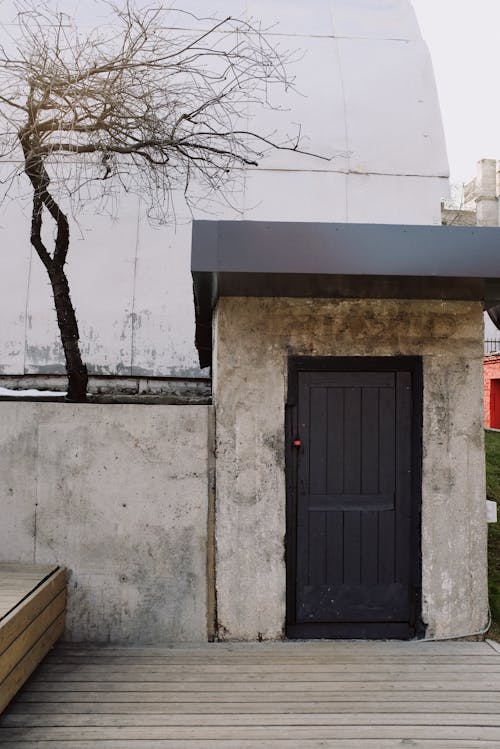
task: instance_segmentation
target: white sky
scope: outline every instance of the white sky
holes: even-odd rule
[[[412,0],[424,39],[428,44],[432,58],[441,106],[446,138],[452,183],[467,181],[474,176],[476,163],[481,158],[500,158],[500,79],[498,61],[500,53],[500,0]]]

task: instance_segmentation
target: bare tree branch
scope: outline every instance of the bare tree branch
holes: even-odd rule
[[[29,180],[32,191],[31,241],[50,277],[70,382],[70,396],[78,400],[85,396],[86,372],[78,348],[78,329],[64,271],[70,239],[66,206],[68,197],[84,201],[83,187],[91,200],[124,189],[148,201],[148,215],[159,220],[169,220],[172,190],[181,189],[189,206],[199,194],[200,186],[220,192],[229,184],[237,167],[257,166],[266,150],[277,148],[301,153],[300,132],[293,138],[275,139],[274,134],[254,132],[248,126],[249,108],[255,104],[271,106],[272,90],[294,88],[288,69],[295,56],[271,42],[259,25],[248,18],[195,19],[203,22],[201,31],[178,29],[171,18],[184,12],[165,9],[160,0],[140,5],[131,0],[115,5],[104,1],[113,15],[111,24],[83,33],[64,14],[47,8],[42,12],[29,0],[19,0],[18,33],[10,36],[9,49],[0,47],[0,116],[6,125],[0,133],[0,145],[3,155],[19,152],[19,169]],[[50,252],[42,240],[42,222],[46,213],[55,224],[55,239]]]

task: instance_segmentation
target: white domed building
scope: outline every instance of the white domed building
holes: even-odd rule
[[[233,186],[227,200],[213,195],[207,213],[197,210],[196,217],[238,220],[313,221],[401,224],[440,224],[440,198],[447,193],[448,165],[438,102],[429,53],[421,37],[410,1],[352,2],[341,0],[315,0],[314,5],[273,0],[269,2],[214,2],[209,14],[221,19],[229,15],[253,18],[269,30],[269,40],[283,50],[296,50],[298,61],[289,68],[296,90],[271,91],[271,103],[283,111],[260,108],[252,113],[250,128],[265,135],[275,133],[278,142],[301,131],[303,149],[331,159],[327,160],[285,151],[270,151],[257,168],[249,168]],[[174,222],[158,230],[150,227],[139,204],[122,196],[112,207],[113,216],[95,215],[95,205],[88,203],[73,222],[68,274],[81,331],[83,353],[91,374],[139,377],[191,377],[200,376],[195,348],[189,265],[191,214],[176,200]],[[64,372],[64,361],[44,267],[31,254],[28,229],[29,204],[4,205],[0,231],[2,246],[16,250],[4,253],[0,292],[0,311],[7,333],[0,341],[0,373],[4,375],[46,375]],[[93,25],[97,3],[76,4],[82,25]],[[206,18],[208,3],[188,1],[176,5]],[[183,15],[174,22],[189,25],[189,16]],[[10,18],[6,4],[2,5],[2,18]],[[211,27],[208,19],[195,25]]]

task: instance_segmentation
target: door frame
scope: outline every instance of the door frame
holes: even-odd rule
[[[317,635],[306,631],[312,625],[298,625],[295,620],[296,602],[296,554],[297,544],[296,535],[298,451],[292,444],[298,433],[298,381],[300,372],[321,371],[343,371],[410,372],[412,376],[412,418],[411,451],[412,456],[410,560],[411,620],[406,634],[391,636],[406,639],[425,636],[425,626],[422,620],[422,564],[421,541],[422,475],[423,389],[423,364],[421,356],[317,356],[290,356],[288,360],[288,388],[285,409],[285,440],[286,516],[285,553],[286,577],[286,610],[285,633],[286,637],[305,638],[315,637],[328,638],[328,625],[317,626]],[[337,626],[337,633],[329,637],[350,639],[355,637],[384,638],[383,624],[379,633],[373,628],[365,631],[363,625],[356,626],[347,623],[344,628]],[[301,635],[301,626],[305,629]]]

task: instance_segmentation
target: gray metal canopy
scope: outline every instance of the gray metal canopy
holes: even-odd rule
[[[500,228],[284,222],[220,221],[193,221],[191,272],[192,270],[196,313],[196,343],[202,368],[210,365],[212,346],[212,312],[219,296],[226,296],[443,299],[480,300],[486,309],[500,303]]]

